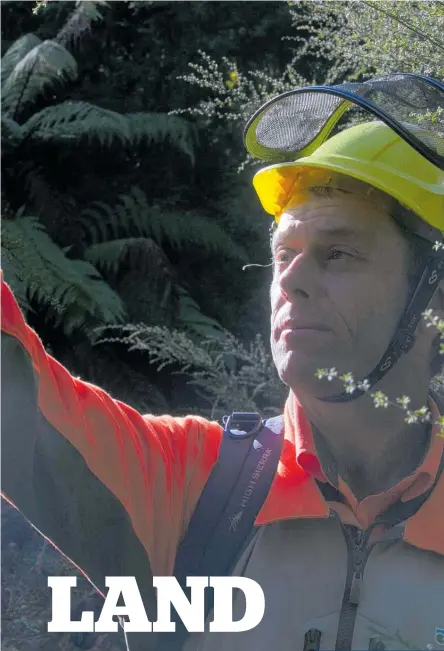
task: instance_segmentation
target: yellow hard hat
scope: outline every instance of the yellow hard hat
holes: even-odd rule
[[[284,209],[303,200],[305,190],[317,185],[334,185],[338,173],[366,183],[384,192],[415,213],[430,226],[439,231],[444,232],[444,171],[428,161],[387,125],[379,121],[372,121],[345,129],[327,140],[310,154],[295,161],[271,165],[257,172],[252,182],[265,211],[275,216],[277,221]],[[441,153],[444,149],[444,138],[435,133],[416,127],[416,135],[423,139],[432,138],[435,150]]]

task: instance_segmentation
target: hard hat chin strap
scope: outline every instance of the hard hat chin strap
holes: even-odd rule
[[[423,268],[423,272],[407,307],[401,319],[396,332],[384,355],[376,367],[364,380],[367,390],[357,388],[351,393],[344,392],[338,395],[321,398],[322,401],[333,403],[350,402],[360,397],[373,387],[391,370],[402,355],[411,349],[415,341],[415,332],[421,318],[438,288],[439,283],[444,276],[444,257],[443,250],[438,247],[433,247],[430,252]]]

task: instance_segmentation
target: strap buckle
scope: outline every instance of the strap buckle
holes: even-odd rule
[[[255,435],[262,429],[263,423],[261,415],[256,412],[234,412],[229,416],[224,416],[223,420],[225,431],[227,434],[233,438],[242,439]]]

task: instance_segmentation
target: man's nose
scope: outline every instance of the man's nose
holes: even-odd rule
[[[308,256],[301,253],[293,258],[293,259],[286,269],[279,275],[278,282],[282,294],[287,300],[291,300],[297,297],[313,298],[316,291],[316,278],[317,272],[312,260]]]

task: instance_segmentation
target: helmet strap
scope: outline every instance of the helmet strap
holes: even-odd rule
[[[344,392],[338,395],[322,398],[321,401],[333,403],[350,402],[362,396],[372,388],[391,370],[402,355],[410,351],[415,341],[415,332],[420,320],[434,295],[444,274],[444,253],[442,249],[437,247],[432,247],[423,266],[423,271],[413,294],[401,319],[396,332],[381,360],[375,368],[364,381],[367,386],[366,390],[356,388],[352,393]]]

